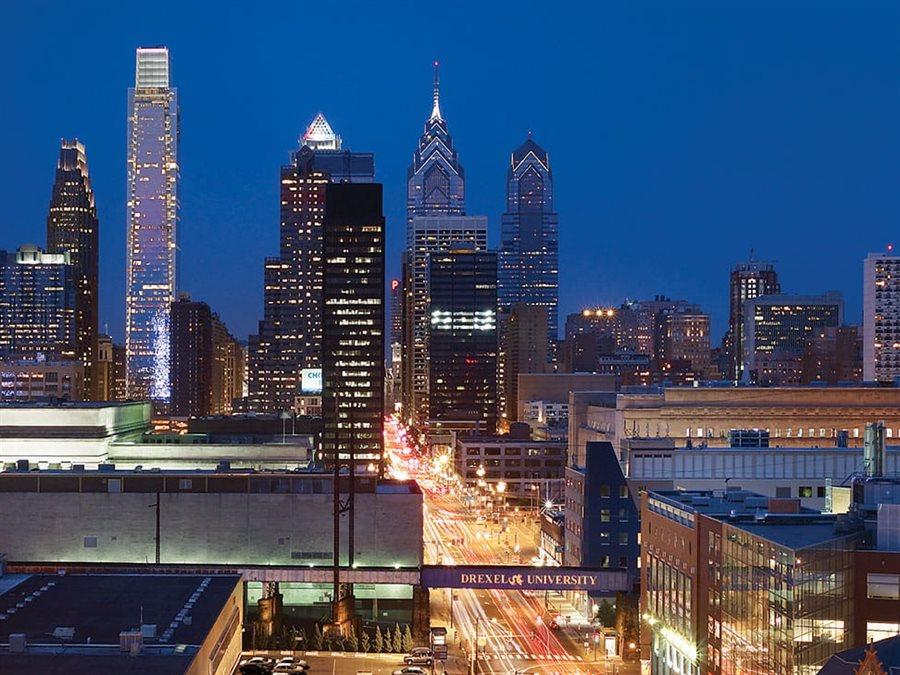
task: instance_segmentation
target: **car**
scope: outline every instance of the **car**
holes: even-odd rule
[[[267,675],[272,672],[271,667],[259,662],[246,662],[239,665],[239,672],[243,675]]]
[[[433,655],[430,649],[425,647],[419,647],[411,650],[408,654],[404,656],[404,662],[406,665],[417,666],[431,666],[433,663]]]
[[[303,675],[307,670],[301,666],[290,663],[278,663],[271,672],[276,673],[287,673],[295,675]]]
[[[275,663],[276,667],[281,666],[291,666],[305,670],[309,668],[309,664],[307,661],[291,656],[281,658],[276,664]]]
[[[261,666],[269,671],[275,666],[276,662],[274,659],[261,656],[255,656],[240,662],[240,666]]]
[[[394,671],[392,675],[426,675],[426,672],[423,668],[415,666],[408,666]]]

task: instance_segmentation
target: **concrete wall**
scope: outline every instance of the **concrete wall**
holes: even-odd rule
[[[160,563],[279,565],[327,565],[332,554],[332,495],[313,494],[171,493],[160,493]],[[0,551],[11,561],[116,562],[155,562],[156,493],[42,493],[8,492],[0,497]],[[418,494],[368,494],[356,495],[356,563],[362,566],[418,566],[422,560],[422,496]],[[346,514],[342,526],[342,551],[346,551]]]
[[[227,600],[195,656],[185,675],[231,675],[239,659],[242,648],[243,596],[243,583],[236,582],[234,590]]]

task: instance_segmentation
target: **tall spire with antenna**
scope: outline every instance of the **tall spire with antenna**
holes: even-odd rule
[[[429,121],[442,121],[442,118],[439,105],[440,84],[439,81],[439,61],[435,60],[433,64],[434,68],[433,91],[433,109]]]

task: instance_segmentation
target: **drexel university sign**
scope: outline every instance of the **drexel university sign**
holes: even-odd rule
[[[630,588],[627,571],[615,569],[596,569],[565,567],[482,566],[462,566],[423,566],[422,571],[422,585],[431,588],[504,589],[513,590],[546,590],[571,591],[578,590],[604,592],[624,591]]]

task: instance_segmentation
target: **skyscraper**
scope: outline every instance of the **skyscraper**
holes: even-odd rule
[[[465,174],[440,109],[439,71],[437,61],[434,66],[433,107],[413,157],[413,161],[408,170],[407,217],[408,227],[407,245],[411,247],[413,234],[412,221],[416,216],[459,215],[465,214]]]
[[[76,292],[74,273],[68,252],[55,254],[45,253],[35,246],[21,246],[16,253],[0,251],[0,358],[55,359],[74,359],[76,355],[75,318]]]
[[[745,321],[743,332],[742,381],[769,385],[786,384],[800,384],[800,361],[807,343],[819,329],[836,327],[843,324],[844,303],[840,292],[831,292],[820,296],[803,296],[782,294],[761,296],[746,300],[745,305]],[[787,358],[795,364],[791,369],[796,373],[787,381],[780,381],[777,374],[767,374],[765,364],[775,359],[783,360]]]
[[[429,256],[429,400],[429,420],[444,423],[461,423],[475,426],[480,433],[495,434],[498,413],[497,398],[497,258],[496,252],[478,251],[471,243]]]
[[[499,307],[506,314],[512,304],[519,303],[541,306],[547,309],[547,334],[550,341],[555,343],[558,332],[558,216],[553,207],[554,188],[548,153],[534,142],[529,132],[528,139],[511,154],[507,177],[506,210],[501,221],[501,245],[498,258],[498,283]]]
[[[322,378],[323,382],[323,458],[326,465],[332,464],[335,458],[351,463],[360,470],[371,464],[380,476],[382,469],[384,397],[385,284],[385,227],[381,184],[328,183],[325,189],[323,232],[324,253]]]
[[[752,260],[752,252],[750,260],[733,266],[730,277],[729,329],[724,346],[727,352],[730,372],[725,375],[734,381],[740,380],[742,376],[742,356],[744,349],[745,302],[758,296],[776,294],[781,292],[777,271],[772,263]]]
[[[900,256],[894,255],[889,247],[888,253],[870,253],[864,261],[863,314],[864,318],[863,333],[863,377],[865,381],[891,382],[900,375]]]
[[[171,356],[171,398],[170,413],[177,416],[192,417],[207,415],[211,412],[213,346],[212,312],[206,302],[191,301],[185,293],[172,305],[171,312],[170,352]]]
[[[72,266],[71,273],[75,286],[75,355],[84,365],[84,393],[89,400],[101,400],[104,388],[98,380],[96,373],[98,359],[99,229],[95,201],[90,179],[84,145],[75,139],[62,141],[47,219],[47,249],[50,254],[67,253]]]
[[[499,379],[500,387],[499,391],[501,414],[509,421],[518,421],[518,374],[543,373],[547,366],[548,357],[547,322],[547,307],[518,303],[510,306],[508,313],[501,318],[505,324],[500,332],[501,343],[500,348]]]
[[[250,337],[249,358],[249,403],[252,411],[279,412],[290,410],[301,391],[302,372],[322,369],[322,343],[323,223],[326,189],[329,182],[370,183],[374,182],[374,156],[370,153],[355,153],[342,149],[342,140],[333,130],[322,113],[318,113],[300,140],[300,148],[292,154],[290,164],[282,167],[280,174],[280,256],[265,259],[264,319],[259,323],[258,334]]]
[[[135,84],[128,92],[127,183],[126,348],[128,395],[167,403],[169,399],[170,373],[169,332],[171,303],[175,300],[178,203],[177,190],[179,174],[178,157],[179,113],[176,89],[170,86],[168,49],[163,47],[137,49]]]
[[[483,216],[420,216],[414,217],[410,226],[411,240],[405,255],[403,281],[403,350],[404,356],[402,380],[404,417],[421,424],[428,419],[429,356],[428,343],[430,321],[428,311],[429,293],[428,260],[432,254],[445,252],[465,244],[471,244],[476,251],[482,252],[487,249],[487,218]]]

